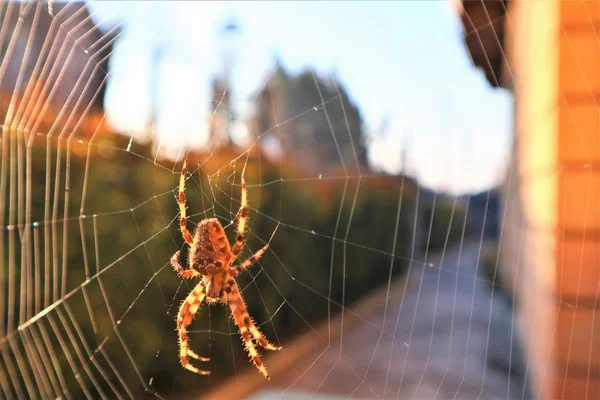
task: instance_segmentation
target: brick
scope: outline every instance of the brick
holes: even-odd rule
[[[564,106],[560,108],[559,127],[559,159],[566,162],[582,160],[600,160],[600,109],[593,103],[588,104],[580,104],[572,106]]]
[[[600,312],[597,310],[593,310],[580,307],[574,308],[568,307],[563,304],[559,309],[557,318],[555,357],[563,366],[571,365],[569,375],[577,376],[586,375],[588,366],[591,360],[593,372],[600,366]]]
[[[600,2],[597,0],[563,0],[561,3],[561,15],[560,19],[563,26],[569,26],[574,25],[596,23],[600,22]]]
[[[560,37],[559,53],[560,51],[559,78],[560,88],[564,95],[575,94],[593,94],[600,91],[600,44],[597,39],[592,30],[590,34],[583,33],[579,32],[573,33],[563,31]],[[594,103],[593,97],[588,96],[589,102]]]
[[[596,379],[590,379],[566,378],[562,375],[557,375],[552,379],[553,383],[553,393],[544,398],[552,399],[579,400],[586,399],[593,400],[600,399],[600,380]]]
[[[575,166],[567,166],[565,171],[560,176],[560,192],[558,196],[558,206],[559,222],[562,228],[582,236],[584,232],[591,236],[596,235],[600,228],[600,170],[594,169],[594,165],[590,165],[587,169],[584,167],[585,161],[581,161],[581,165]]]
[[[588,299],[595,298],[598,294],[598,289],[600,282],[600,238],[596,237],[576,238],[564,238],[558,237],[557,272],[557,289],[560,295],[571,298],[582,296]]]

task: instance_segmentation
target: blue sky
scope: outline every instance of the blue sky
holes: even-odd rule
[[[105,27],[121,21],[125,30],[111,60],[111,77],[108,84],[106,103],[109,121],[120,129],[133,132],[143,130],[151,107],[151,59],[154,49],[163,48],[163,60],[158,68],[158,134],[164,146],[199,145],[207,138],[203,122],[208,119],[211,100],[210,80],[221,70],[222,62],[220,32],[225,23],[233,19],[241,30],[235,43],[236,55],[232,81],[236,105],[242,113],[273,67],[275,54],[289,71],[294,72],[310,67],[320,74],[334,73],[347,89],[352,101],[358,104],[368,126],[375,132],[384,120],[388,121],[385,133],[370,135],[369,156],[375,168],[392,173],[401,172],[402,145],[407,144],[407,172],[415,175],[426,185],[456,192],[482,190],[501,181],[505,172],[512,139],[512,99],[507,91],[490,88],[481,72],[474,68],[462,40],[462,27],[451,3],[441,1],[323,2],[193,2],[125,1],[91,2],[94,19]]]

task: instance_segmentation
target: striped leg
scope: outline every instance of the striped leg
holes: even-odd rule
[[[252,318],[247,315],[244,319],[245,324],[250,331],[253,337],[258,343],[262,347],[268,350],[273,350],[275,351],[283,349],[281,346],[276,346],[271,343],[267,340],[262,332],[256,326]]]
[[[244,300],[243,299],[236,283],[232,279],[228,282],[230,291],[226,290],[228,292],[227,303],[229,304],[233,318],[240,332],[246,350],[252,362],[258,369],[261,374],[268,380],[270,379],[267,370],[257,349],[252,339],[251,334],[246,325],[246,319],[249,318]]]
[[[170,261],[174,269],[178,274],[180,277],[185,278],[190,278],[200,274],[193,269],[189,269],[185,270],[181,265],[179,261],[179,259],[180,251],[178,250],[172,257]]]
[[[201,375],[206,375],[210,374],[210,371],[201,370],[188,363],[188,357],[190,357],[202,361],[209,361],[209,358],[199,356],[189,348],[189,340],[187,334],[187,328],[192,322],[194,317],[206,295],[205,287],[203,282],[200,282],[188,296],[181,306],[177,320],[177,329],[179,334],[180,346],[180,359],[184,368]]]
[[[236,242],[232,250],[233,257],[231,261],[235,260],[242,250],[244,246],[245,242],[245,231],[247,222],[248,212],[248,197],[247,192],[246,181],[244,175],[241,178],[242,187],[241,192],[241,204],[239,212],[239,216],[237,230],[237,235]]]
[[[252,361],[266,379],[270,379],[265,366],[259,353],[258,352],[252,339],[253,338],[263,347],[269,350],[279,350],[282,348],[269,343],[267,340],[254,324],[247,311],[247,308],[237,284],[232,278],[228,283],[228,303],[237,326],[238,326],[242,339]]]
[[[267,244],[246,260],[239,265],[234,266],[230,267],[230,272],[234,277],[238,275],[259,260],[268,249],[270,244]]]
[[[187,218],[186,215],[186,209],[185,186],[185,181],[187,169],[187,160],[185,160],[181,171],[179,187],[178,203],[180,212],[180,228],[182,235],[184,239],[189,245],[193,245],[193,240],[192,236],[186,227]]]

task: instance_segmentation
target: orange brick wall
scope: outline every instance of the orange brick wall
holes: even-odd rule
[[[558,160],[561,167],[558,212],[560,224],[556,234],[560,237],[557,248],[557,295],[559,300],[555,352],[557,367],[555,373],[555,393],[566,398],[581,399],[585,398],[600,399],[600,287],[600,9],[598,1],[562,1],[560,5],[559,62],[559,86],[562,93],[559,103]]]
[[[540,398],[600,399],[600,1],[560,0],[532,1],[513,1],[506,21],[508,62],[504,79],[515,95],[515,144],[513,165],[503,192],[508,210],[504,216],[505,229],[502,247],[502,274],[511,285],[517,296],[517,322],[522,340],[528,351],[529,378],[534,394]]]

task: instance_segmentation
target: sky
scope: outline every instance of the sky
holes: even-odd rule
[[[454,7],[447,1],[404,1],[359,2],[330,1],[316,2],[227,2],[91,1],[90,5],[94,20],[106,30],[120,22],[123,30],[110,61],[110,73],[105,102],[109,122],[121,131],[139,132],[145,129],[152,106],[152,92],[156,92],[157,134],[165,147],[202,145],[207,135],[205,127],[212,101],[211,80],[223,69],[223,48],[230,48],[235,53],[231,82],[236,110],[243,114],[273,68],[276,56],[289,72],[296,73],[310,67],[319,75],[334,74],[347,90],[351,101],[359,106],[369,132],[369,161],[380,172],[414,174],[423,185],[451,192],[476,192],[500,183],[504,177],[511,149],[513,126],[513,99],[507,90],[491,88],[480,70],[474,68],[462,39],[462,26]],[[224,25],[233,20],[240,29],[236,39],[225,43],[221,33]],[[156,49],[163,51],[160,65],[152,72],[153,59]]]

